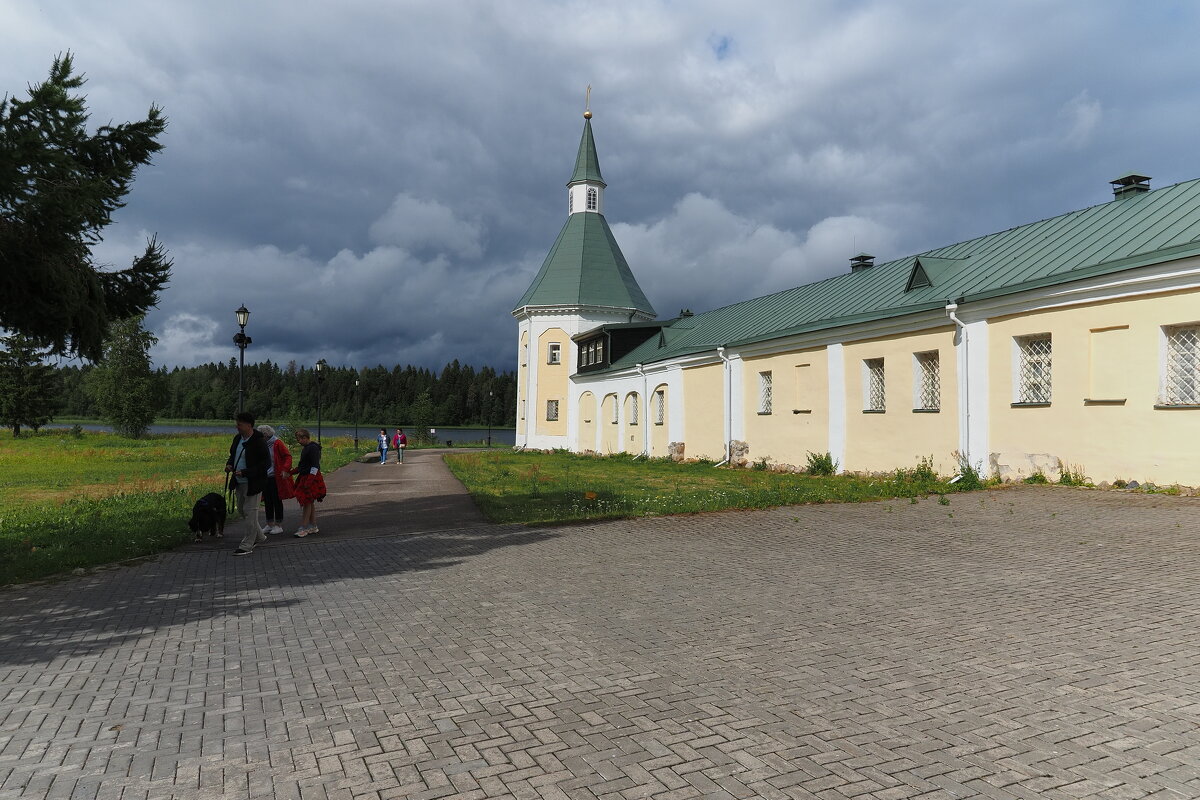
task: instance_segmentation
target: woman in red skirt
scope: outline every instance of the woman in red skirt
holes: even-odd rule
[[[302,511],[301,525],[293,536],[300,538],[320,532],[316,522],[315,503],[321,501],[326,495],[326,486],[320,470],[321,447],[319,443],[312,441],[310,433],[307,429],[299,428],[296,433],[298,443],[302,446],[300,462],[296,469],[291,470],[292,474],[296,474],[295,495]]]

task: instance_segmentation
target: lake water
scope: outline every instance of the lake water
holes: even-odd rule
[[[155,424],[150,426],[150,433],[212,433],[225,432],[231,434],[235,431],[231,422],[226,424],[168,425]],[[448,441],[455,442],[484,441],[488,434],[488,429],[435,428],[437,438],[443,443]],[[498,445],[515,445],[515,429],[493,428],[491,432],[493,446]],[[321,438],[344,436],[353,437],[355,431],[353,427],[321,425]],[[358,432],[360,446],[373,445],[379,430],[378,426],[360,426]],[[99,431],[112,432],[112,426],[100,424],[80,424],[81,428],[86,431]],[[72,425],[52,423],[45,429],[63,428],[68,430]],[[316,425],[309,425],[310,429],[315,437],[317,430]],[[389,440],[395,433],[394,427],[388,429]],[[406,429],[406,433],[411,434],[412,429]]]

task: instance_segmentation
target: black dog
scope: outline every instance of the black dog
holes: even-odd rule
[[[195,541],[201,541],[204,532],[214,537],[222,536],[226,519],[226,501],[222,495],[215,493],[209,493],[196,502],[193,508],[192,516],[188,523],[189,529],[195,533]]]

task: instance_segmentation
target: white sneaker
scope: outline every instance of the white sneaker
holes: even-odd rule
[[[273,527],[269,524],[261,527],[261,533],[270,535],[273,531]]]
[[[299,538],[303,538],[307,536],[310,531],[307,526],[301,526],[293,535],[294,537]]]
[[[279,535],[284,533],[283,527],[279,525],[273,525],[270,530],[269,533],[273,535]]]

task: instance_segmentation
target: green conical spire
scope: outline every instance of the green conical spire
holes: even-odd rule
[[[600,169],[591,127],[589,110],[585,115],[585,124],[579,147],[577,158],[573,174],[568,184],[587,181],[606,186],[601,175]]]

